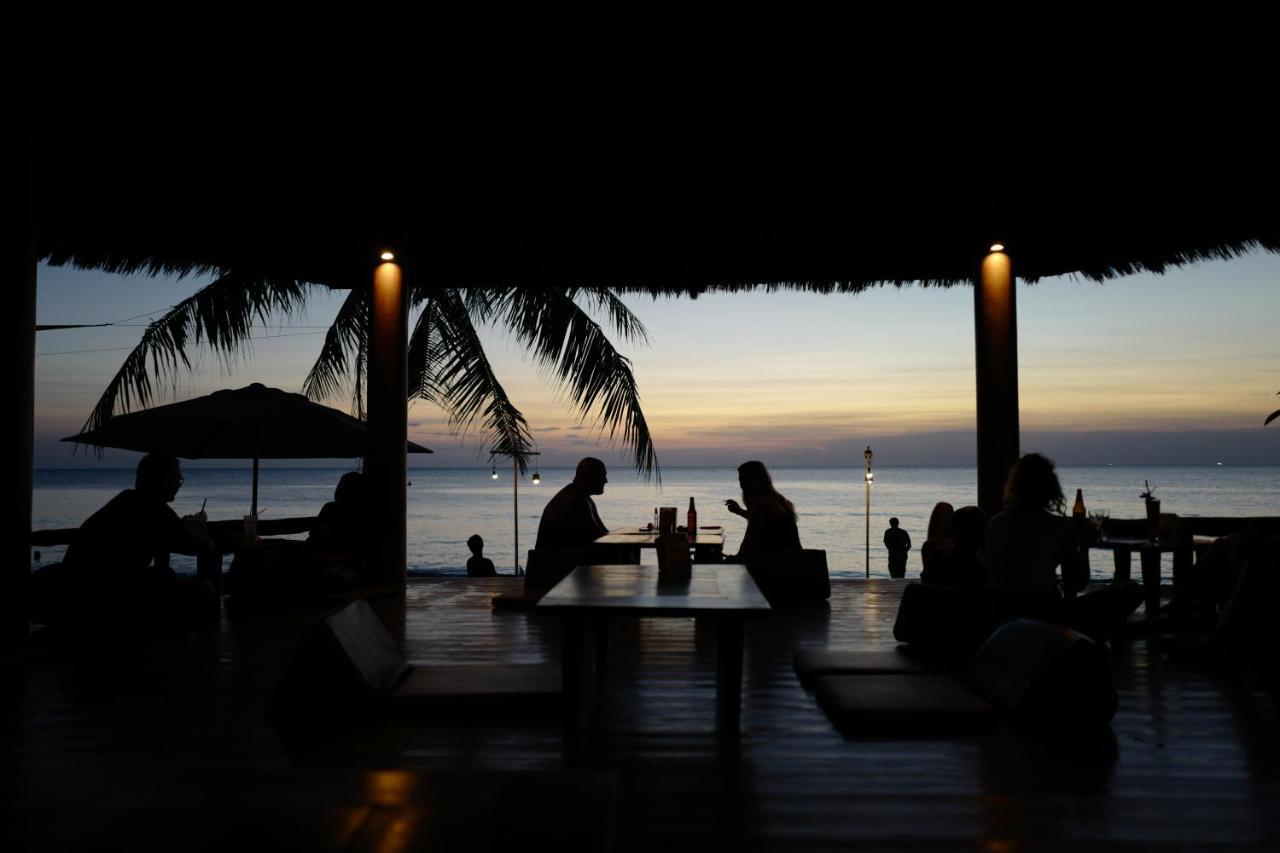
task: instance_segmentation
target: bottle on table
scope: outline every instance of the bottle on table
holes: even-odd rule
[[[1072,516],[1075,518],[1082,518],[1086,517],[1086,508],[1082,493],[1082,489],[1078,488],[1076,494],[1072,510]]]
[[[659,511],[657,507],[655,507],[653,513],[653,517],[652,521],[649,526],[650,530],[659,530]]]
[[[687,529],[689,538],[692,539],[696,537],[697,531],[697,513],[694,499],[691,495],[687,515]]]

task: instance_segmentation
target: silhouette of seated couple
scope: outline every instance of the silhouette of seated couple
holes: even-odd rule
[[[724,556],[725,562],[742,562],[765,550],[801,549],[795,509],[792,504],[776,490],[766,466],[758,461],[747,461],[738,468],[742,505],[733,499],[725,500],[728,511],[747,519],[747,527],[738,554]],[[589,456],[578,463],[573,481],[560,490],[547,504],[541,516],[535,548],[567,549],[588,547],[608,531],[599,514],[593,498],[604,493],[608,479],[605,463]]]
[[[182,630],[217,619],[220,607],[216,590],[205,580],[177,575],[170,566],[170,554],[218,553],[218,547],[207,531],[205,511],[181,517],[169,506],[186,480],[176,457],[156,453],[145,455],[136,468],[134,487],[120,492],[81,525],[62,562],[43,567],[31,577],[31,621],[55,627],[92,627],[112,618],[139,630]],[[228,574],[228,587],[251,597],[311,584],[345,587],[360,585],[370,559],[365,533],[370,518],[363,474],[346,473],[338,485],[334,501],[325,505],[308,542],[268,541],[263,548],[241,552],[259,556],[243,559],[239,553]]]
[[[346,472],[340,479],[334,491],[334,500],[324,504],[306,541],[278,539],[266,540],[255,547],[238,550],[228,570],[227,590],[235,606],[284,600],[305,593],[332,594],[368,586],[376,555],[375,541],[370,535],[374,520],[367,478],[362,472]]]
[[[1066,625],[1098,639],[1105,638],[1117,624],[1122,622],[1142,603],[1142,587],[1132,583],[1115,583],[1081,596],[1089,582],[1088,569],[1074,520],[1064,514],[1064,495],[1052,460],[1033,452],[1022,457],[1010,470],[1003,497],[1004,509],[988,521],[983,510],[972,505],[954,511],[950,503],[938,502],[930,517],[927,539],[921,549],[923,583],[993,596],[1006,616],[1030,617]]]

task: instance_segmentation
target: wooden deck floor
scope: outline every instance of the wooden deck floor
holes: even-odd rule
[[[442,720],[383,717],[349,730],[285,737],[265,721],[266,702],[299,636],[322,612],[306,608],[235,620],[185,638],[145,643],[106,635],[73,647],[36,642],[4,664],[0,787],[6,810],[0,845],[4,850],[167,846],[196,849],[285,845],[294,849],[498,848],[527,843],[535,816],[587,829],[561,838],[545,826],[533,834],[568,849],[582,843],[622,850],[682,849],[821,850],[838,848],[943,850],[1280,848],[1280,746],[1274,684],[1256,673],[1213,675],[1169,663],[1145,638],[1117,641],[1111,652],[1122,705],[1105,742],[1063,748],[1017,731],[940,737],[840,736],[791,672],[791,651],[802,645],[878,648],[890,646],[901,581],[834,582],[830,610],[777,614],[747,623],[741,742],[725,745],[714,733],[714,634],[692,620],[622,620],[611,628],[612,659],[578,757],[567,763],[557,720],[526,717],[518,706],[496,719]],[[540,614],[491,611],[489,596],[515,587],[511,579],[413,581],[405,599],[374,604],[414,664],[555,662],[560,652],[558,623]]]

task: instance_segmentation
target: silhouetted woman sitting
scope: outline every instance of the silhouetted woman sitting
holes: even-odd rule
[[[762,462],[751,460],[738,467],[739,480],[745,509],[732,499],[724,501],[730,512],[748,519],[747,529],[737,555],[726,555],[725,562],[745,562],[760,552],[783,549],[801,549],[794,506],[775,489],[769,472]]]
[[[921,580],[925,583],[943,586],[975,592],[981,592],[986,588],[988,568],[984,552],[987,523],[986,515],[978,506],[967,506],[955,511],[950,520],[950,538],[938,541],[926,561]]]
[[[1013,467],[1006,483],[1004,496],[1005,510],[991,519],[987,531],[988,587],[1014,615],[1041,619],[1067,625],[1102,641],[1113,624],[1123,620],[1142,602],[1141,586],[1130,583],[1114,583],[1107,588],[1072,601],[1067,600],[1085,588],[1089,576],[1080,558],[1074,525],[1064,512],[1064,497],[1052,460],[1034,452],[1021,458]],[[1056,572],[1061,567],[1061,582]]]
[[[936,583],[931,577],[953,545],[951,526],[954,513],[953,506],[947,502],[938,502],[932,510],[928,524],[926,538],[921,547],[922,574],[921,581],[928,583]]]

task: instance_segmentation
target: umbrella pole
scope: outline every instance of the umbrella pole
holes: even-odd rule
[[[519,562],[518,525],[518,458],[513,455],[513,530],[514,552],[514,574],[518,577],[521,573]]]
[[[259,470],[259,459],[256,455],[253,460],[252,502],[251,511],[252,516],[256,521],[258,509],[258,492]]]

